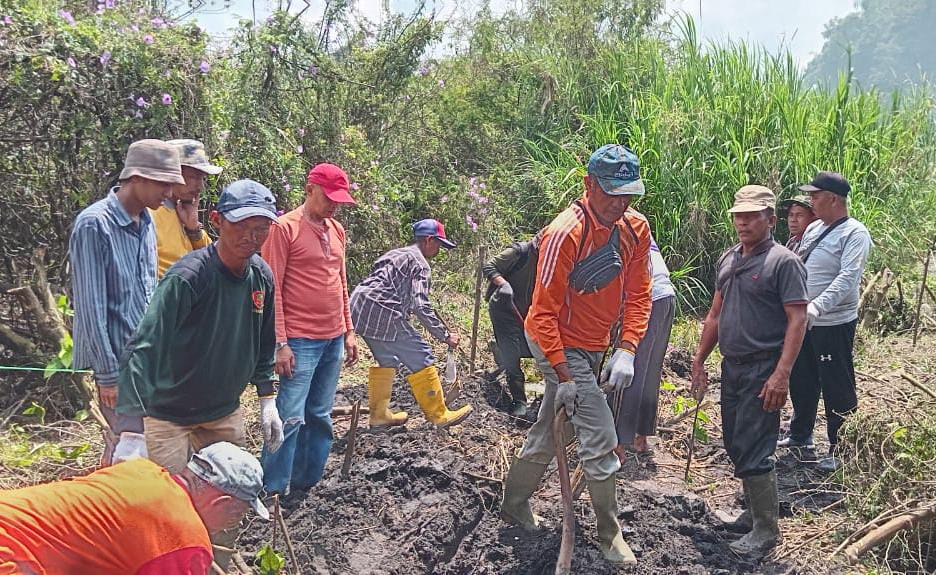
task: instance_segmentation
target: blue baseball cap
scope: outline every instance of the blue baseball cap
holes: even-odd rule
[[[437,239],[444,248],[451,249],[457,246],[455,243],[446,238],[443,224],[437,220],[433,219],[423,219],[413,225],[414,237],[418,238],[425,237],[433,237]]]
[[[219,442],[204,447],[193,455],[187,466],[192,473],[227,494],[249,503],[252,509],[264,520],[269,520],[270,516],[268,509],[260,501],[259,496],[263,488],[263,470],[258,460],[245,450],[229,442]]]
[[[222,214],[229,222],[238,222],[253,216],[262,216],[277,221],[275,197],[269,189],[256,181],[245,179],[233,182],[224,189],[216,205],[216,210]]]
[[[589,176],[595,179],[603,191],[609,195],[645,195],[645,189],[639,173],[639,160],[635,153],[627,147],[617,144],[608,144],[601,147],[592,154],[589,160],[587,169]]]

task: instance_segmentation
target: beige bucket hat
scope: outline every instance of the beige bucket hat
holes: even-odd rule
[[[119,176],[119,180],[126,180],[133,176],[137,176],[156,181],[174,184],[184,184],[185,182],[182,176],[178,150],[170,144],[157,139],[145,139],[131,143],[126,156],[124,167]]]

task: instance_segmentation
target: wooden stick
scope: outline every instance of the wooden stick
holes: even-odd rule
[[[936,399],[936,392],[930,389],[914,377],[902,370],[900,373],[900,376],[911,384],[931,397],[931,398]]]
[[[216,575],[226,575],[225,571],[215,562],[213,560],[211,566],[212,572]]]
[[[875,528],[845,550],[845,554],[851,566],[856,564],[867,551],[889,540],[900,531],[912,528],[919,523],[936,517],[936,502],[929,506],[906,513],[892,519],[879,527]]]
[[[474,299],[473,318],[470,354],[469,373],[474,375],[477,349],[477,340],[479,325],[481,293],[483,278],[483,268],[486,256],[486,248],[483,244],[479,249],[479,260],[476,275],[476,281]]]
[[[689,432],[689,449],[684,476],[684,482],[688,483],[689,481],[690,468],[694,453],[695,437],[695,430],[698,422],[699,412],[702,402],[697,402],[694,410],[693,423]]]
[[[356,433],[361,407],[361,400],[356,400],[353,405],[351,419],[350,427],[347,434],[347,443],[344,460],[341,470],[341,477],[346,478],[349,476],[352,460],[355,445]]]
[[[839,527],[849,520],[846,518],[824,529],[818,533],[804,540],[793,547],[777,555],[775,559],[778,560],[791,554],[833,530]]]
[[[275,511],[276,518],[276,523],[278,523],[283,534],[294,570],[297,574],[301,573],[291,538],[277,501],[277,505]]]
[[[348,406],[338,406],[333,408],[332,413],[332,417],[339,416],[348,416],[353,414],[354,405]],[[362,414],[369,414],[369,406],[361,406],[358,411]]]
[[[571,481],[572,489],[573,501],[578,500],[586,486],[582,464],[579,463],[573,473]]]
[[[563,441],[563,428],[568,419],[567,413],[564,407],[559,410],[553,421],[552,430],[553,439],[556,452],[562,504],[562,530],[560,550],[555,571],[555,575],[569,575],[571,571],[571,564],[574,545],[575,520],[573,502],[573,496],[565,445]]]
[[[279,494],[276,492],[273,496],[274,510],[274,517],[278,518],[280,514],[280,507]],[[275,520],[272,526],[272,541],[271,545],[275,550],[277,546],[277,530],[279,522]]]
[[[915,349],[917,342],[921,325],[920,316],[924,295],[925,297],[924,289],[926,286],[932,250],[928,248],[924,266],[923,274],[919,291],[917,304],[915,314],[913,339],[912,340],[912,345]]]

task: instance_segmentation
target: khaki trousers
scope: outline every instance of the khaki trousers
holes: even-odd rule
[[[225,417],[204,423],[189,425],[183,425],[150,417],[144,417],[144,433],[149,459],[168,470],[171,474],[179,474],[185,468],[193,453],[210,444],[222,441],[227,441],[243,447],[245,443],[245,432],[242,408],[238,407],[236,411]]]

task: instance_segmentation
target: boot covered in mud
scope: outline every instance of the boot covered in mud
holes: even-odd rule
[[[547,465],[524,460],[514,456],[504,486],[504,492],[501,507],[501,517],[504,521],[521,526],[524,530],[531,531],[538,529],[540,518],[532,513],[529,501],[530,497],[537,488],[546,470]]]
[[[396,370],[393,368],[371,367],[369,371],[368,384],[369,427],[380,427],[402,425],[407,421],[408,417],[406,412],[393,413],[388,409],[393,381]]]
[[[746,506],[741,515],[732,521],[727,514],[720,512],[716,512],[716,516],[722,521],[722,528],[732,533],[745,534],[749,532],[753,529],[753,521],[751,509],[751,499],[747,482],[742,482]]]
[[[615,482],[615,476],[613,475],[605,479],[598,481],[586,478],[588,487],[597,521],[597,527],[600,549],[606,560],[616,564],[632,565],[637,563],[636,557],[624,540],[617,517],[618,512],[616,499]]]
[[[443,391],[437,368],[431,365],[417,372],[410,374],[407,379],[411,386],[414,395],[428,420],[439,427],[445,427],[459,423],[471,413],[472,408],[469,404],[451,412],[445,404]]]
[[[743,479],[753,522],[753,529],[740,539],[730,544],[730,548],[738,554],[763,556],[778,544],[780,540],[779,521],[779,507],[776,472],[773,470],[767,473]]]

